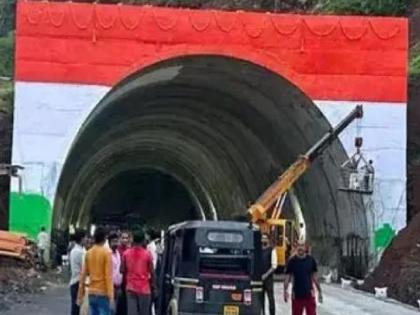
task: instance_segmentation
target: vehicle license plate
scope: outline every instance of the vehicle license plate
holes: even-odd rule
[[[224,306],[224,315],[239,315],[239,307],[237,306]]]

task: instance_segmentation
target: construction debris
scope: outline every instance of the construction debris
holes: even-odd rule
[[[11,257],[4,256],[0,256],[0,313],[6,310],[14,303],[21,303],[24,298],[23,294],[28,293],[33,293],[38,291],[37,288],[39,287],[40,277],[39,273],[33,268],[29,268],[25,261]]]
[[[5,231],[0,231],[0,256],[13,257],[25,261],[31,261],[33,256],[32,254],[31,247],[27,239],[24,235],[17,233],[13,233]]]
[[[20,303],[23,298],[23,294],[37,292],[41,284],[41,276],[35,269],[35,255],[34,244],[31,244],[25,236],[21,234],[4,231],[0,231],[0,312],[6,310],[11,303]]]
[[[7,256],[0,256],[0,314],[17,304],[25,304],[30,303],[30,296],[35,293],[43,294],[48,287],[62,284],[65,280],[65,275],[62,271],[52,270],[42,273],[36,270],[33,262]]]
[[[401,302],[410,304],[417,307],[420,296],[420,240],[419,236],[420,226],[420,214],[417,214],[408,226],[400,232],[391,244],[385,251],[379,264],[372,274],[370,274],[361,289],[374,293],[376,287],[383,288],[388,287],[388,296]]]

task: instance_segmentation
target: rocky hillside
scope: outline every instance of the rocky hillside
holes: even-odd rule
[[[420,241],[419,237],[420,229],[420,214],[416,214],[409,226],[402,230],[394,240],[391,245],[386,249],[379,265],[370,276],[366,279],[363,289],[373,293],[375,287],[388,287],[388,294],[390,297],[414,306],[418,306],[417,301],[420,297]]]
[[[407,194],[409,214],[407,218],[411,219],[415,214],[420,213],[420,123],[419,125],[420,119],[420,0],[419,2],[411,7],[410,30],[411,53],[410,70],[409,95],[408,118],[408,166],[408,187]]]

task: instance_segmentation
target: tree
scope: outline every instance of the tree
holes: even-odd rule
[[[15,27],[15,18],[16,0],[1,0],[0,3],[0,37],[8,35]]]

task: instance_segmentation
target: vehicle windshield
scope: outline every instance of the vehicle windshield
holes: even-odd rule
[[[247,250],[227,248],[201,247],[199,249],[199,271],[201,275],[206,277],[229,278],[248,278],[251,273],[253,252],[251,250]]]

